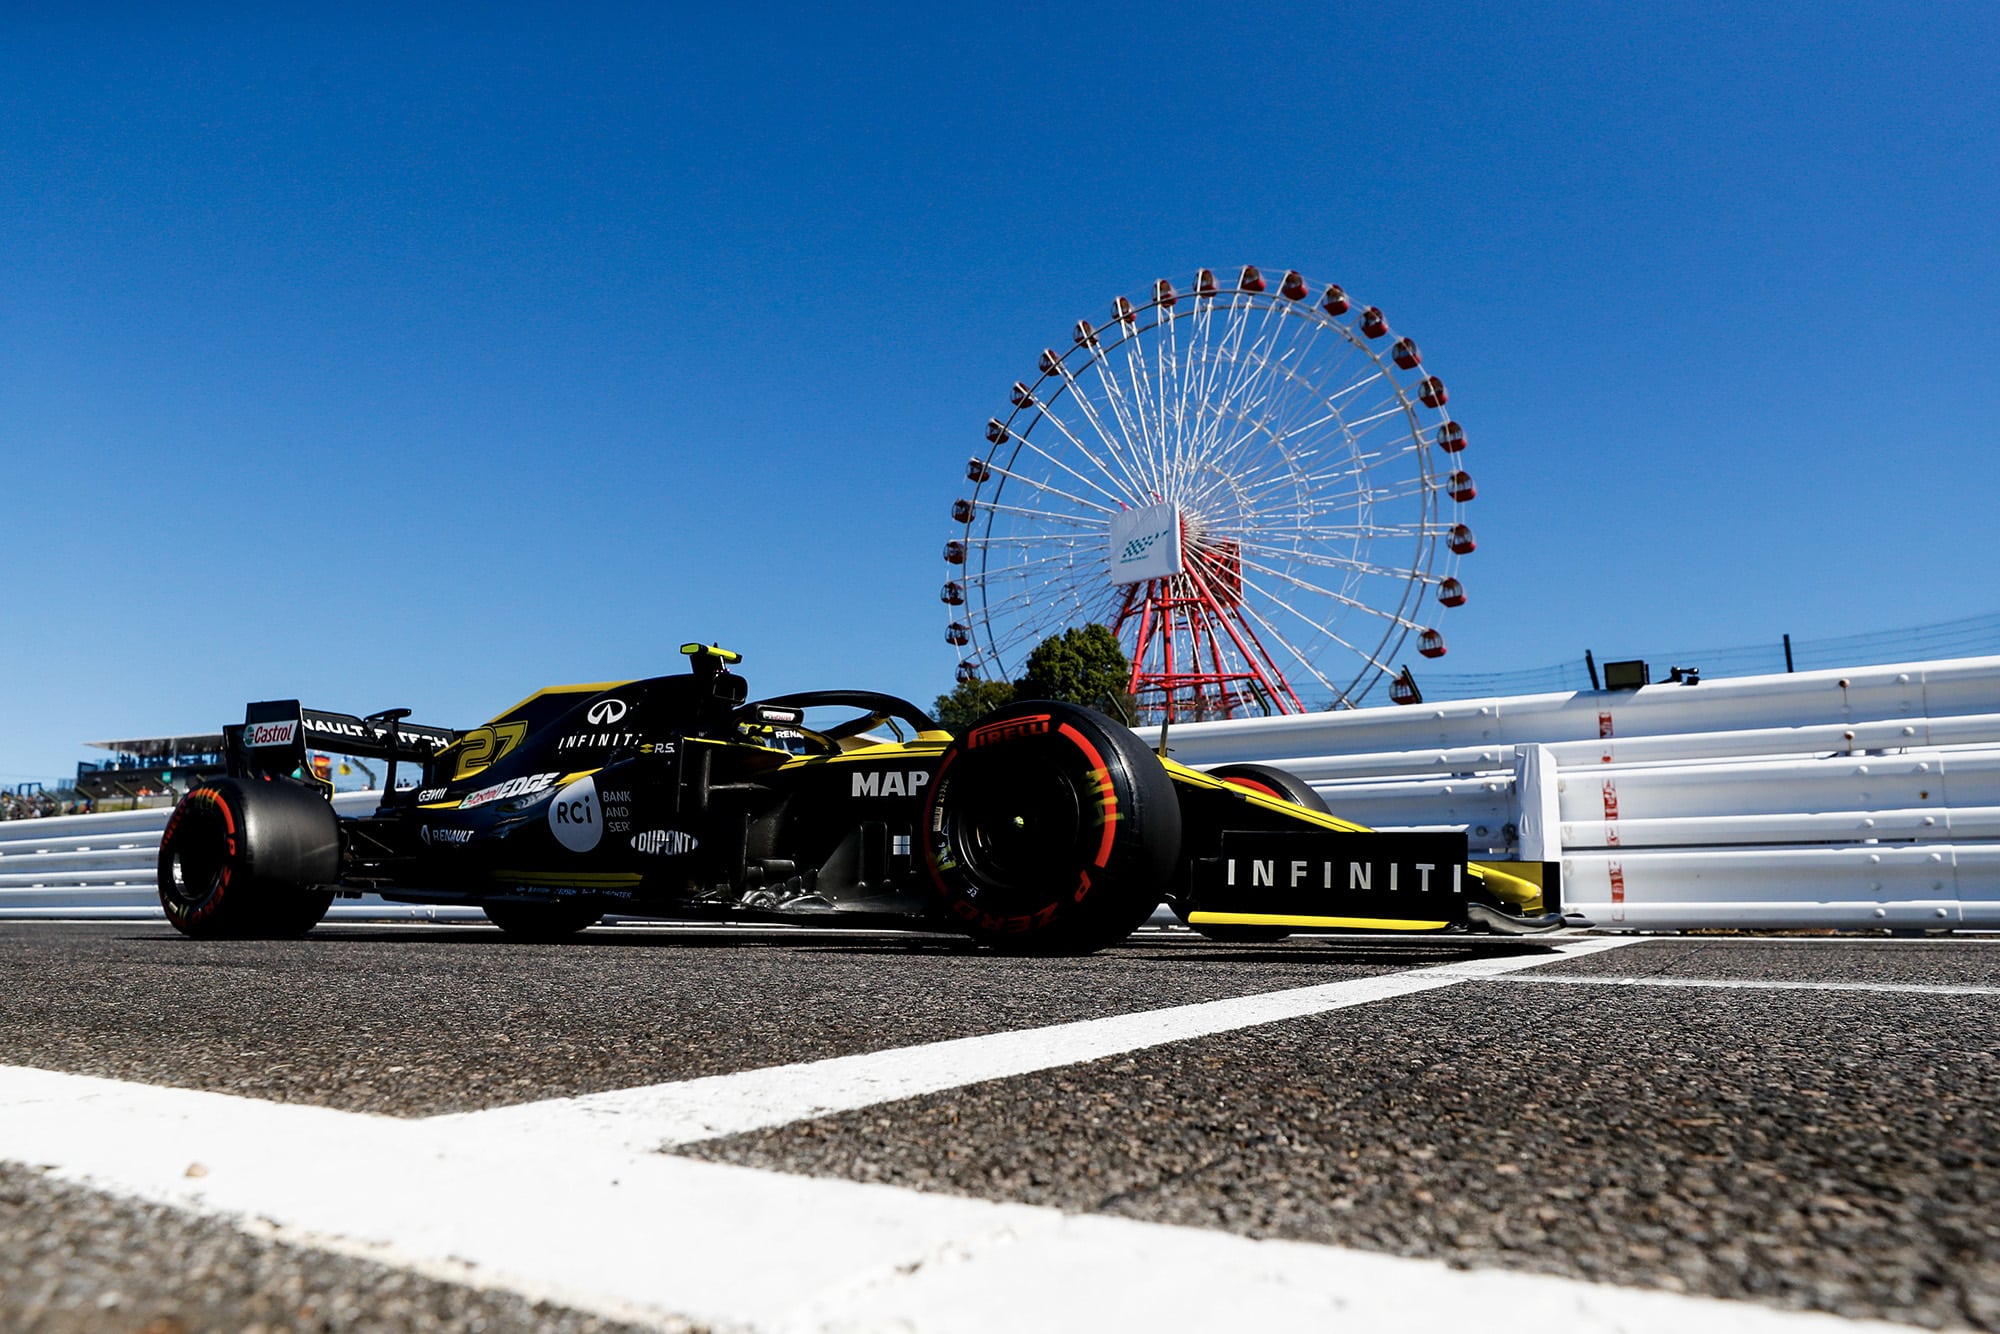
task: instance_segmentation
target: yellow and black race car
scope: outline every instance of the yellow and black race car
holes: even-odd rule
[[[1019,953],[1087,953],[1123,939],[1165,902],[1194,929],[1222,940],[1276,939],[1297,930],[1547,930],[1563,924],[1553,865],[1469,863],[1463,834],[1372,832],[1333,817],[1309,786],[1278,768],[1239,764],[1201,773],[1154,754],[1134,733],[1096,711],[1057,702],[1019,702],[988,715],[956,739],[910,702],[866,691],[818,691],[750,702],[732,652],[691,644],[688,674],[545,689],[468,732],[414,725],[400,709],[362,718],[301,708],[296,700],[255,703],[224,733],[228,775],[190,791],[173,813],[160,846],[159,893],[168,919],[191,937],[295,935],[312,929],[336,897],[373,891],[398,902],[476,904],[506,933],[540,940],[571,936],[608,912],[631,916],[944,927]],[[374,815],[339,817],[308,761],[308,748],[387,759],[390,778]],[[397,765],[421,765],[421,781],[398,787]]]

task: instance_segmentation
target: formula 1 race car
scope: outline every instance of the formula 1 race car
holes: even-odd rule
[[[1219,940],[1277,939],[1301,929],[1542,931],[1563,925],[1553,865],[1470,863],[1463,833],[1375,833],[1333,817],[1309,785],[1282,770],[1255,764],[1196,771],[1155,754],[1134,733],[1096,711],[1060,702],[1020,702],[992,712],[956,739],[912,703],[877,693],[831,689],[750,702],[733,652],[691,643],[691,672],[636,681],[549,687],[467,732],[409,724],[406,709],[358,717],[302,708],[296,700],[255,703],[225,733],[227,772],[183,797],[162,836],[158,889],[168,920],[191,937],[299,935],[313,928],[338,894],[432,904],[476,904],[507,934],[544,941],[572,935],[612,912],[624,916],[940,927],[1015,953],[1084,953],[1121,941],[1166,901],[1183,922]],[[386,789],[373,815],[340,817],[307,748],[388,761]],[[420,782],[398,786],[398,764],[421,765]]]

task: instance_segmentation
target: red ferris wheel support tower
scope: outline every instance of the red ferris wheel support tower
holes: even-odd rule
[[[1242,557],[1239,543],[1188,541],[1188,523],[1174,505],[1157,505],[1113,519],[1114,579],[1143,573],[1153,576],[1125,584],[1122,602],[1110,629],[1124,642],[1132,644],[1133,667],[1128,688],[1144,712],[1170,722],[1239,715],[1304,712],[1306,708],[1242,611]],[[1118,555],[1142,547],[1123,563]]]

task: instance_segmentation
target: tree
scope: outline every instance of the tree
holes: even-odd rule
[[[960,683],[948,694],[937,697],[933,711],[942,726],[955,734],[963,733],[981,716],[1010,702],[1016,697],[1013,683],[975,678]]]
[[[1095,708],[1129,725],[1136,719],[1135,702],[1127,692],[1132,667],[1112,631],[1099,623],[1062,631],[1043,640],[1029,653],[1023,675],[1012,683],[977,678],[959,683],[951,693],[936,698],[933,711],[945,729],[961,734],[984,714],[1019,699],[1059,700]]]
[[[1134,703],[1128,692],[1132,666],[1113,632],[1102,624],[1091,624],[1072,628],[1042,641],[1028,656],[1022,677],[1015,683],[1016,697],[1060,700],[1095,708],[1128,723],[1135,718]]]

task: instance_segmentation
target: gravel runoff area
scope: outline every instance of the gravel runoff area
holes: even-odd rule
[[[245,1232],[227,1223],[84,1189],[21,1166],[0,1163],[0,1328],[25,1334],[196,1334],[207,1331],[367,1331],[371,1334],[615,1334],[642,1329],[695,1330],[687,1323],[631,1325],[500,1292],[481,1290],[318,1249],[302,1247]]]

